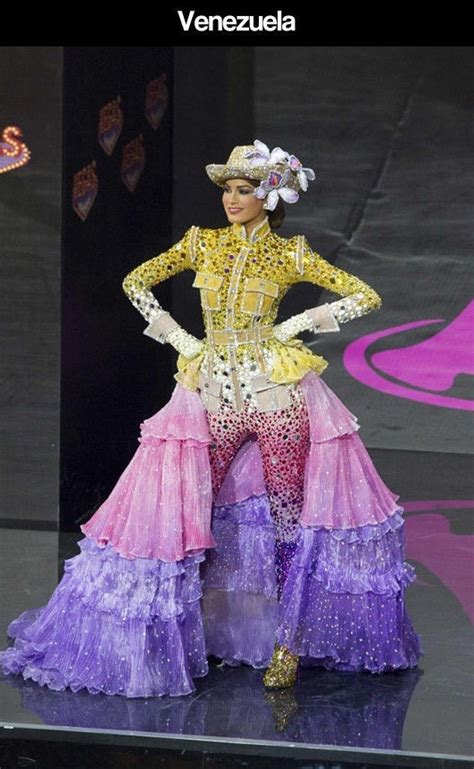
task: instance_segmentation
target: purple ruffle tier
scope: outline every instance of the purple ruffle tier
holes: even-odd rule
[[[404,561],[404,524],[401,514],[397,512],[383,523],[358,529],[335,532],[322,529],[302,528],[299,533],[297,548],[287,579],[280,604],[280,617],[276,635],[279,643],[284,643],[302,657],[302,665],[320,665],[328,669],[351,671],[368,671],[375,673],[416,666],[419,657],[424,653],[419,635],[415,632],[405,606],[404,589],[416,579],[414,567]]]
[[[205,555],[192,555],[177,563],[166,563],[151,559],[128,559],[117,554],[111,546],[101,548],[87,538],[78,542],[82,553],[65,562],[65,573],[46,606],[25,612],[8,626],[8,634],[16,640],[14,646],[0,653],[0,661],[4,673],[18,673],[52,689],[62,690],[67,686],[76,691],[86,688],[90,693],[122,694],[128,697],[177,696],[196,690],[191,678],[207,675],[208,667],[200,606],[202,591],[198,566]]]

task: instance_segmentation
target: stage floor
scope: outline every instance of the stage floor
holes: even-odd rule
[[[167,739],[187,750],[199,744],[244,755],[252,745],[260,755],[258,767],[266,767],[263,756],[274,756],[269,766],[279,767],[276,756],[301,756],[301,766],[310,767],[309,756],[350,761],[359,757],[369,765],[399,766],[423,766],[471,766],[473,750],[472,727],[474,710],[472,680],[473,664],[472,503],[456,494],[456,475],[466,481],[464,459],[454,454],[433,457],[431,492],[415,498],[410,492],[417,478],[419,489],[426,485],[427,455],[423,460],[424,472],[420,474],[420,455],[412,455],[411,470],[399,464],[397,488],[405,508],[407,560],[416,567],[417,579],[406,591],[406,605],[426,652],[418,668],[379,675],[330,672],[320,668],[303,669],[300,682],[292,689],[269,692],[262,685],[263,672],[249,667],[223,667],[211,658],[209,676],[195,680],[196,692],[188,696],[141,699],[52,691],[14,675],[0,677],[0,723],[4,738],[46,739],[54,733],[54,740],[95,744],[101,736],[114,734],[113,744],[130,745],[167,745]],[[7,623],[25,609],[44,605],[62,573],[64,559],[78,554],[77,535],[37,530],[1,529],[1,579],[0,648],[7,646]],[[399,452],[388,452],[392,475],[403,457]],[[247,755],[246,764],[227,762],[227,766],[254,766]],[[381,455],[376,464],[385,473]],[[292,761],[284,766],[300,766]]]

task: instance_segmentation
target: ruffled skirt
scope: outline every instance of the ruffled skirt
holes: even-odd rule
[[[308,407],[311,440],[305,470],[305,496],[294,554],[281,597],[278,601],[275,565],[275,533],[264,484],[258,443],[249,441],[237,454],[214,504],[212,500],[208,446],[210,441],[204,409],[198,393],[177,385],[168,404],[141,424],[140,445],[108,498],[84,526],[79,555],[66,561],[63,578],[45,606],[25,612],[7,627],[15,645],[0,653],[2,672],[22,675],[52,689],[86,690],[129,697],[178,696],[195,691],[194,679],[208,674],[208,655],[215,655],[230,665],[268,666],[275,641],[286,644],[301,657],[301,665],[376,673],[416,666],[423,650],[405,607],[404,589],[416,578],[414,568],[405,561],[403,509],[380,478],[357,432],[357,420],[316,373],[310,371],[300,382]]]

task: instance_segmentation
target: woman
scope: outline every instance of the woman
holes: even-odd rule
[[[168,404],[141,424],[140,446],[106,501],[82,528],[81,553],[65,563],[65,574],[46,607],[24,613],[8,627],[16,645],[1,654],[4,673],[17,673],[52,687],[141,696],[188,694],[195,689],[192,679],[208,672],[207,657],[212,654],[228,664],[266,668],[262,682],[270,689],[294,685],[300,664],[343,670],[379,672],[415,666],[423,649],[404,607],[404,588],[415,579],[414,568],[405,562],[402,508],[377,473],[357,433],[357,421],[320,377],[328,362],[311,352],[295,335],[304,330],[322,333],[339,331],[339,324],[381,307],[381,297],[363,281],[331,265],[311,249],[304,235],[284,239],[275,233],[284,216],[281,199],[294,204],[315,174],[293,155],[255,140],[254,144],[235,147],[226,163],[205,166],[210,179],[224,189],[222,198],[229,225],[218,229],[191,226],[175,246],[133,269],[123,280],[123,290],[148,322],[143,334],[178,349],[177,384]],[[200,291],[206,335],[202,341],[187,333],[157,301],[150,287],[188,268],[195,272],[194,286]],[[292,284],[308,280],[344,298],[304,311],[275,326],[279,303]]]

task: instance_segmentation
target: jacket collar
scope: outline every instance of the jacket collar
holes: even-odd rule
[[[268,219],[268,215],[260,222],[254,227],[248,236],[245,225],[234,222],[231,226],[232,232],[240,238],[248,243],[253,243],[264,238],[271,230]]]

